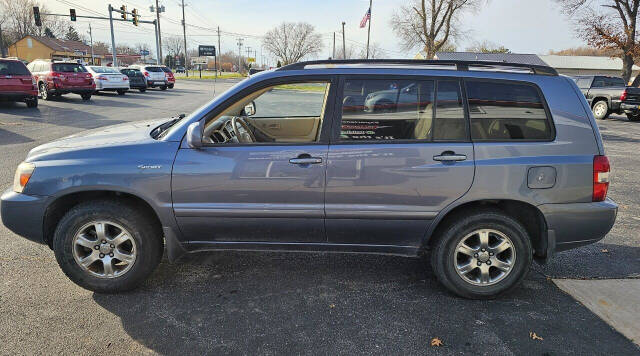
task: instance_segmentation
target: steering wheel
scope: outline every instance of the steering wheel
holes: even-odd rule
[[[253,133],[250,129],[248,125],[243,118],[234,116],[231,122],[234,132],[239,143],[252,143],[257,141]],[[242,131],[239,129],[238,124],[240,124]]]

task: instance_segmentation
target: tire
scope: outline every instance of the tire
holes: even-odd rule
[[[517,221],[499,210],[489,210],[456,219],[439,234],[433,244],[431,259],[432,268],[437,278],[448,290],[461,297],[472,299],[491,299],[516,288],[518,284],[522,282],[530,267],[533,253],[530,239],[524,227]],[[463,249],[472,252],[477,252],[475,256],[459,252],[458,248],[464,239],[469,247],[479,248],[476,244],[471,244],[477,236],[479,242],[480,234],[474,235],[476,231],[489,231],[489,248],[484,252],[473,249]],[[505,236],[512,247],[500,253],[489,252],[494,251],[496,241],[500,238],[504,241]],[[511,265],[508,272],[501,271],[497,266],[502,265],[501,261],[507,260],[511,257]],[[482,281],[481,271],[484,267],[488,272],[491,279],[486,282]],[[464,270],[465,265],[470,266],[467,275],[457,271],[460,264]],[[477,281],[469,281],[476,277]]]
[[[638,114],[626,114],[627,117],[629,121],[633,122],[637,122],[640,121],[640,113],[636,113]]]
[[[48,88],[47,84],[45,82],[41,82],[39,85],[39,93],[40,97],[44,100],[51,100],[51,95],[49,95]]]
[[[117,90],[118,95],[124,95],[126,94],[126,90]]]
[[[167,86],[165,85],[161,86],[160,85],[160,89],[164,91],[165,90],[167,90]]]
[[[152,218],[130,205],[120,201],[106,200],[97,200],[79,204],[66,213],[59,223],[55,231],[53,241],[53,247],[58,264],[65,274],[76,284],[86,289],[101,293],[115,293],[134,289],[152,273],[159,263],[163,253],[162,230]],[[91,224],[99,221],[110,227],[105,230],[105,241],[116,244],[116,240],[107,240],[109,236],[113,237],[121,231],[115,226],[125,230],[130,238],[126,242],[118,244],[110,253],[102,248],[102,243],[99,249],[82,247],[74,242],[77,234],[92,228]],[[135,257],[130,264],[118,262],[112,267],[114,273],[107,276],[104,267],[103,258],[111,258],[101,253],[109,253],[117,261],[119,255],[126,256],[120,248],[125,244],[133,247]],[[76,260],[82,257],[96,257],[95,253],[99,253],[99,259],[89,265],[94,271],[84,268]],[[91,234],[85,234],[84,243],[89,242],[89,246],[99,241],[90,241]],[[114,272],[123,267],[119,272]],[[101,270],[103,275],[99,276]]]
[[[142,93],[146,92],[146,88],[139,88],[139,92]]]
[[[25,100],[25,102],[28,108],[36,108],[38,105],[38,100],[37,96],[35,96],[29,99]]]
[[[86,101],[90,100],[90,99],[92,95],[93,94],[81,94],[81,96],[82,100]]]
[[[174,84],[169,84],[168,87],[169,89],[173,89],[174,88]]]
[[[607,118],[609,114],[609,108],[606,100],[600,100],[593,105],[592,110],[594,117],[599,120],[603,120]]]

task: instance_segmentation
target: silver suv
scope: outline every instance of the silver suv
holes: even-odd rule
[[[390,60],[348,61],[303,62],[256,74],[238,84],[188,116],[140,122],[89,131],[34,148],[16,171],[14,186],[2,195],[2,221],[17,234],[50,246],[64,272],[78,285],[98,292],[117,292],[134,288],[154,270],[166,249],[170,262],[189,252],[205,250],[254,250],[311,251],[390,254],[414,257],[428,255],[435,275],[452,292],[468,298],[492,298],[519,285],[534,259],[547,260],[556,252],[596,242],[608,233],[616,219],[617,205],[606,197],[610,169],[599,131],[587,102],[574,82],[548,67],[506,63]]]

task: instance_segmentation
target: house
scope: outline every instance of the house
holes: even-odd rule
[[[572,56],[550,55],[540,55],[539,57],[550,66],[556,69],[560,74],[569,75],[599,75],[620,76],[623,66],[622,59],[609,57],[585,56]],[[632,76],[637,76],[640,68],[635,65],[632,68]]]
[[[79,41],[74,41],[50,38],[45,36],[34,36],[28,35],[8,46],[9,56],[16,57],[29,62],[38,59],[67,60],[80,60],[86,63],[91,63],[91,47]],[[100,54],[94,54],[94,64],[98,65],[104,60],[104,55]]]

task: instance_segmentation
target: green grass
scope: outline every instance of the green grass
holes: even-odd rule
[[[183,76],[176,76],[176,80],[211,80],[216,79],[216,76],[212,74],[203,74],[200,79],[199,75],[197,71],[190,71],[189,77]],[[241,74],[235,73],[223,73],[219,75],[218,74],[217,79],[243,78],[247,76]]]
[[[274,90],[286,90],[307,91],[320,92],[324,92],[326,88],[326,84],[322,83],[317,83],[319,84],[287,84],[281,85],[274,87]]]

